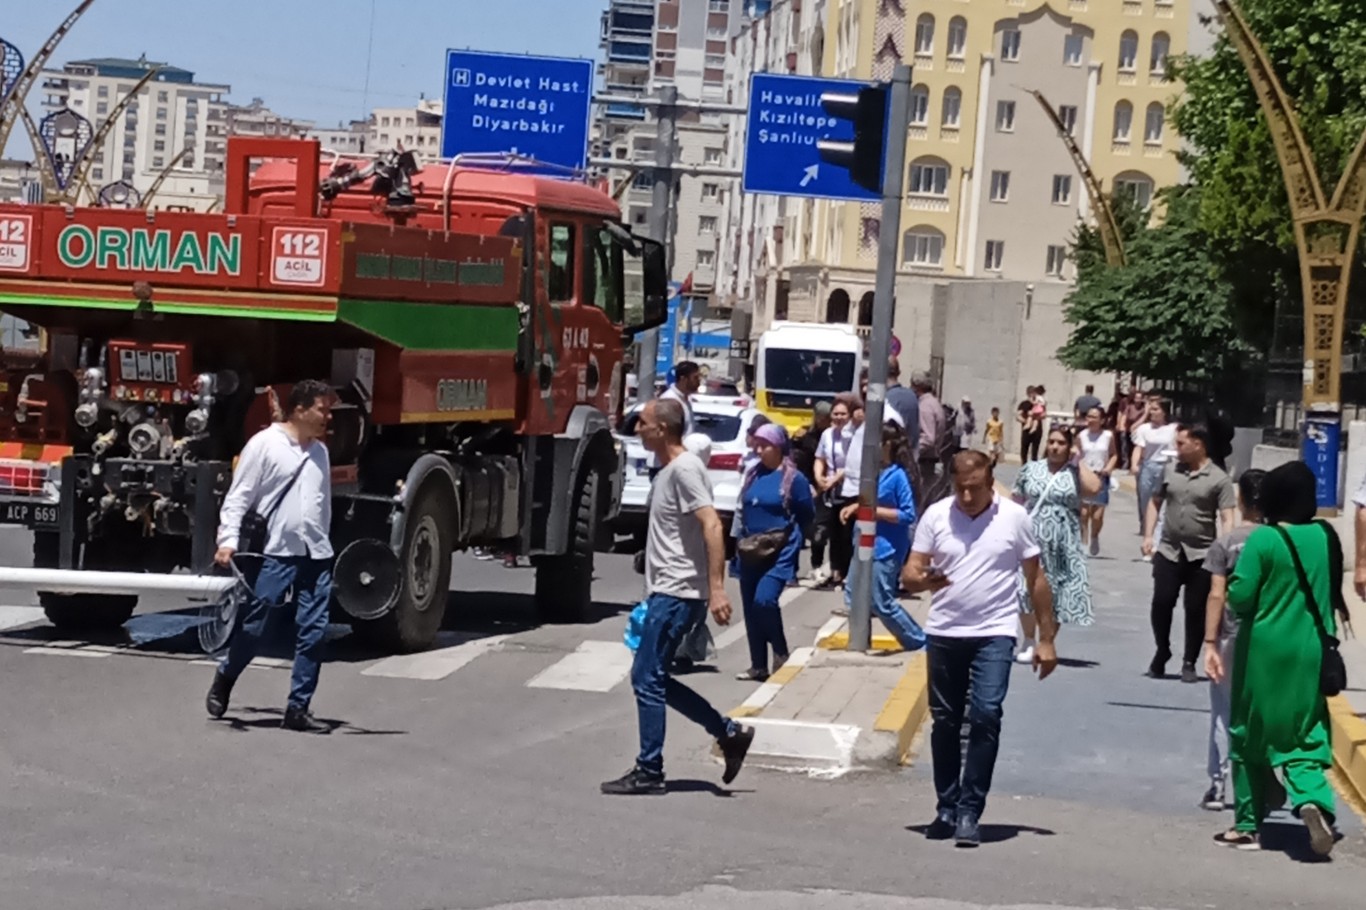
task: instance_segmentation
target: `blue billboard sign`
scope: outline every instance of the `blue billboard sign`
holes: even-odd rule
[[[449,159],[463,153],[509,153],[532,158],[542,163],[583,170],[587,164],[594,65],[590,60],[447,50],[441,154]]]
[[[680,311],[683,300],[681,296],[681,283],[671,281],[669,285],[670,291],[667,308],[667,319],[658,329],[658,342],[656,364],[656,376],[663,378],[674,365],[679,331],[678,327]]]
[[[1316,416],[1312,414],[1306,418],[1301,456],[1316,478],[1317,506],[1322,509],[1335,509],[1338,505],[1338,492],[1341,427],[1340,419],[1335,415]]]
[[[857,81],[755,73],[751,78],[742,186],[743,192],[861,201],[879,201],[879,195],[854,183],[846,169],[820,161],[816,142],[822,139],[849,141],[854,139],[852,123],[832,117],[821,108],[820,98],[823,93],[855,93],[869,84]]]

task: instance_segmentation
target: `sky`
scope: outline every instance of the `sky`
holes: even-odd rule
[[[69,60],[96,57],[147,58],[193,71],[200,82],[231,85],[230,101],[243,104],[259,96],[277,113],[326,125],[365,117],[372,107],[415,105],[420,95],[439,98],[443,85],[444,51],[449,48],[596,58],[603,0],[96,0],[58,47],[51,64],[58,67]],[[76,0],[5,0],[0,35],[30,58],[75,5]],[[30,156],[27,138],[16,128],[7,152],[26,161]],[[40,86],[30,93],[30,108],[41,101]]]

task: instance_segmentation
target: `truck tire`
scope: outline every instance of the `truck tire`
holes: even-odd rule
[[[73,631],[106,631],[119,628],[131,618],[138,603],[137,595],[65,595],[48,592],[39,592],[39,602],[48,620],[58,629]],[[35,532],[33,542],[33,563],[35,568],[57,568],[59,536],[52,532]]]
[[[409,653],[428,649],[434,644],[443,621],[450,589],[453,517],[448,496],[422,491],[404,517],[406,526],[402,551],[399,555],[403,573],[402,587],[397,602],[391,611],[377,620],[353,620],[353,631],[363,640],[387,652]]]
[[[535,600],[537,610],[543,620],[550,623],[581,623],[589,620],[592,613],[592,585],[594,561],[594,545],[600,520],[599,503],[600,473],[590,470],[582,481],[576,496],[575,510],[571,520],[571,538],[568,552],[562,556],[542,557],[536,561]]]

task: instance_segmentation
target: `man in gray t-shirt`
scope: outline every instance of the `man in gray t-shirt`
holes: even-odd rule
[[[721,522],[713,504],[710,482],[704,464],[682,445],[686,419],[682,406],[674,400],[658,399],[643,407],[637,431],[642,444],[657,457],[661,468],[653,479],[650,500],[645,565],[647,607],[631,672],[638,713],[641,751],[632,770],[618,779],[601,784],[603,794],[629,795],[665,792],[663,753],[666,707],[672,707],[716,737],[725,765],[722,782],[730,784],[739,773],[755,731],[726,718],[697,693],[668,674],[683,636],[710,612],[718,625],[728,625],[732,610],[724,585],[724,542]]]

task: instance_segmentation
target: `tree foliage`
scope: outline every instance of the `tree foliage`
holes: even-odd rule
[[[1167,208],[1165,221],[1149,227],[1134,205],[1121,202],[1117,215],[1126,238],[1127,267],[1107,268],[1097,231],[1089,226],[1080,226],[1073,246],[1078,268],[1078,285],[1066,303],[1065,318],[1073,327],[1068,343],[1059,352],[1060,361],[1073,369],[1134,373],[1159,381],[1218,379],[1252,354],[1240,340],[1232,307],[1233,289],[1208,247],[1208,239],[1198,227],[1200,195],[1195,189],[1180,188],[1163,193]]]

